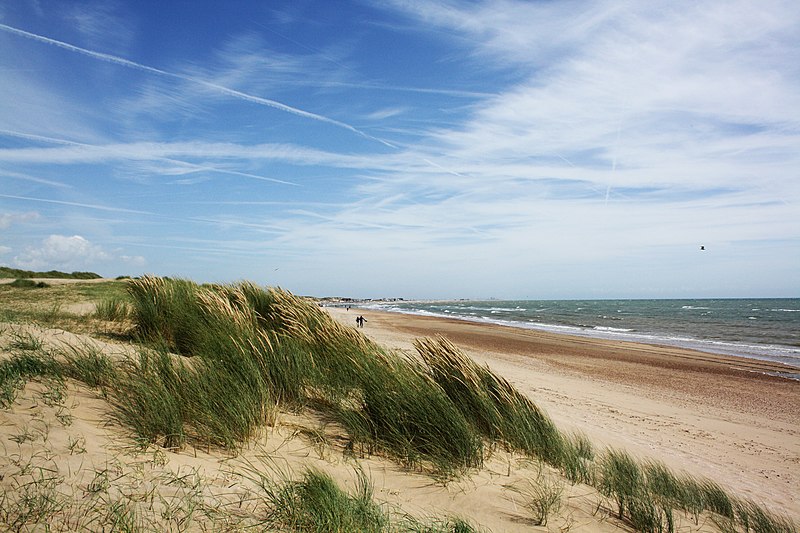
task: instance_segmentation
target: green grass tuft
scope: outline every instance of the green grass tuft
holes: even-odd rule
[[[440,338],[435,340],[427,339],[416,341],[416,348],[428,368],[433,380],[443,389],[452,402],[480,435],[490,440],[502,442],[509,448],[541,459],[555,466],[561,466],[568,446],[574,442],[585,447],[586,439],[573,441],[564,438],[547,415],[543,412],[529,399],[514,388],[509,382],[493,373],[488,367],[478,365],[447,340]],[[574,470],[578,470],[577,459],[590,452],[590,447],[588,452],[582,448],[568,449]]]
[[[98,319],[102,320],[119,322],[128,319],[131,313],[130,308],[126,300],[119,298],[110,298],[97,303],[94,315]]]
[[[9,347],[14,351],[25,351],[36,352],[42,350],[43,346],[43,342],[41,338],[29,332],[12,332],[12,341]]]
[[[187,371],[183,365],[174,363],[166,351],[156,352],[142,351],[137,362],[130,362],[129,368],[120,373],[120,379],[114,383],[114,394],[111,401],[116,409],[116,418],[123,424],[131,428],[139,439],[147,443],[156,443],[167,448],[180,448],[185,442],[186,438],[184,426],[185,407],[182,403],[182,398],[186,391]]]
[[[307,470],[300,481],[287,481],[276,485],[269,483],[265,484],[263,497],[267,506],[266,527],[288,531],[328,533],[351,531],[380,533],[388,530],[389,516],[372,500],[372,487],[364,474],[359,472],[355,494],[349,494],[341,490],[330,476],[317,470]]]
[[[22,352],[14,355],[9,359],[0,361],[0,408],[8,408],[16,398],[17,391],[24,387],[29,380],[39,377],[61,379],[61,367],[50,355],[37,352]]]
[[[10,287],[27,289],[44,288],[49,287],[48,283],[42,282],[36,282],[32,280],[28,279],[17,279],[9,284]]]
[[[70,345],[61,349],[60,354],[64,362],[64,374],[68,377],[78,380],[93,388],[103,388],[111,386],[117,377],[117,370],[109,358],[91,345],[77,346]]]

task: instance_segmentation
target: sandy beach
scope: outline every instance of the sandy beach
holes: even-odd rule
[[[351,451],[345,430],[318,411],[282,409],[241,448],[233,452],[204,445],[165,448],[152,444],[143,447],[117,418],[107,395],[69,378],[61,387],[40,378],[27,383],[0,413],[0,490],[9,497],[4,512],[21,523],[39,523],[27,507],[33,493],[59,504],[40,515],[56,530],[98,529],[97,524],[115,523],[120,508],[138,517],[142,529],[218,530],[222,525],[257,523],[263,512],[260,486],[251,476],[256,471],[270,478],[296,477],[311,468],[326,472],[347,492],[356,490],[358,472],[364,472],[374,490],[374,500],[392,513],[430,520],[461,516],[484,532],[567,531],[608,532],[630,530],[630,524],[617,519],[613,504],[586,485],[565,483],[555,471],[528,457],[496,447],[487,450],[484,464],[446,482],[421,469],[408,468],[384,455]],[[477,361],[509,380],[549,415],[561,430],[586,433],[598,452],[607,447],[622,449],[638,458],[662,461],[674,470],[713,480],[733,494],[798,521],[800,509],[796,488],[800,485],[800,382],[769,375],[782,368],[775,364],[672,348],[573,337],[493,325],[394,313],[329,307],[324,310],[348,327],[356,327],[356,317],[363,314],[367,323],[359,331],[389,350],[414,355],[414,339],[444,336]],[[33,324],[0,323],[0,360],[33,349],[20,347],[36,338],[43,354],[63,350],[96,351],[119,363],[137,357],[136,345]],[[560,508],[551,513],[548,525],[536,525],[526,504],[525,488],[545,482],[559,483],[563,490]],[[676,531],[720,531],[707,517],[695,522],[691,516],[676,512]],[[70,313],[91,313],[95,305],[89,302],[66,305]],[[37,472],[52,472],[51,478],[37,477]]]
[[[800,412],[800,382],[769,375],[786,367],[772,363],[667,347],[575,337],[458,320],[355,309],[327,308],[340,321],[353,325],[358,314],[367,320],[362,332],[385,347],[413,353],[413,339],[443,335],[479,362],[484,362],[527,394],[564,429],[582,431],[598,445],[623,448],[640,457],[661,460],[673,468],[708,477],[742,495],[792,517],[800,517]]]

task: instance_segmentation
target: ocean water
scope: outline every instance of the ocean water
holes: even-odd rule
[[[787,377],[800,378],[800,299],[700,299],[660,300],[613,300],[497,301],[415,301],[375,302],[362,306],[380,310],[446,317],[583,336],[692,348],[708,352],[741,356],[787,364]]]

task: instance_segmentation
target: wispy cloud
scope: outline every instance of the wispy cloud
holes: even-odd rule
[[[454,161],[445,166],[459,171],[462,162],[502,168],[514,174],[526,166],[531,176],[592,180],[603,191],[603,182],[614,185],[713,187],[758,170],[752,163],[766,163],[759,153],[768,150],[773,163],[788,169],[797,159],[800,99],[797,89],[800,73],[784,61],[800,52],[794,35],[800,30],[800,19],[797,4],[773,1],[771,10],[745,2],[722,7],[705,4],[676,4],[668,9],[647,5],[624,5],[617,2],[599,2],[587,8],[573,2],[549,3],[524,3],[501,0],[466,4],[407,1],[393,3],[395,7],[431,25],[476,38],[455,42],[458,47],[470,46],[475,53],[492,56],[494,69],[512,68],[529,74],[499,96],[475,104],[475,113],[459,126],[436,130],[431,147]],[[579,169],[557,169],[545,162],[555,157]]]
[[[92,1],[86,2],[76,2],[59,6],[62,16],[69,26],[77,30],[81,36],[90,46],[95,47],[99,46],[110,47],[117,51],[126,51],[136,35],[131,22],[131,16],[126,11],[126,5],[115,0]]]
[[[0,24],[0,30],[88,56],[92,58],[151,73],[197,84],[230,97],[265,106],[306,118],[331,124],[385,144],[385,141],[375,138],[348,124],[322,115],[287,105],[277,101],[250,94],[201,79],[161,69],[102,52],[95,51],[3,24]]]
[[[165,150],[126,148],[119,146],[100,146],[77,142],[69,140],[7,130],[0,130],[0,135],[8,136],[51,144],[73,147],[74,151],[67,150],[62,152],[62,156],[51,159],[46,155],[48,149],[34,148],[23,148],[16,150],[10,150],[6,153],[8,162],[39,163],[75,163],[108,160],[128,160],[133,161],[154,160],[170,164],[151,170],[162,175],[178,175],[199,172],[206,172],[244,177],[258,180],[286,185],[297,186],[295,182],[204,164],[199,164],[159,155]],[[196,150],[192,152],[194,156],[202,156]],[[82,149],[95,155],[82,154]],[[57,186],[67,186],[56,182],[51,183]],[[22,180],[23,174],[15,173]],[[28,178],[34,182],[35,177]],[[150,144],[151,148],[158,145]],[[27,157],[22,154],[28,153]]]
[[[7,229],[16,224],[22,224],[37,220],[41,217],[38,212],[32,211],[31,212],[19,213],[0,213],[0,229]]]
[[[391,156],[378,160],[377,165],[369,164],[370,155],[349,155],[315,149],[297,145],[276,143],[247,145],[232,143],[218,143],[198,141],[170,143],[137,142],[124,144],[92,145],[75,143],[68,146],[37,148],[14,148],[0,149],[0,161],[11,163],[70,164],[123,160],[157,160],[176,161],[176,158],[196,158],[206,160],[232,160],[273,159],[291,162],[300,165],[311,165],[322,164],[355,168],[366,166],[372,168],[381,166],[380,161],[389,162],[397,157]],[[228,172],[233,174],[259,178],[270,181],[282,181],[260,176],[180,161],[181,167],[218,172]]]

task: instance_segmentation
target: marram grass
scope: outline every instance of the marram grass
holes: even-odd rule
[[[482,464],[481,438],[472,431],[467,420],[418,362],[389,355],[353,329],[341,325],[314,304],[277,289],[265,291],[246,283],[232,286],[197,286],[186,281],[147,277],[130,282],[135,326],[141,338],[190,358],[191,369],[181,361],[165,364],[166,350],[154,357],[159,364],[140,365],[139,378],[121,383],[120,397],[134,396],[143,399],[134,409],[123,409],[126,416],[149,413],[172,413],[162,425],[156,416],[147,420],[157,424],[150,432],[144,424],[136,423],[136,432],[146,441],[182,445],[188,437],[231,448],[244,441],[278,404],[302,404],[313,401],[349,429],[353,444],[383,451],[409,465],[426,464],[442,472],[451,473]]]
[[[425,362],[433,379],[445,392],[452,402],[463,414],[477,433],[488,440],[501,442],[508,448],[540,459],[556,467],[563,467],[569,478],[575,481],[585,481],[588,476],[583,465],[585,460],[591,460],[593,453],[591,445],[585,438],[567,436],[560,433],[548,416],[529,399],[518,391],[505,379],[495,374],[486,366],[480,366],[444,338],[418,340],[415,344],[417,351]]]

